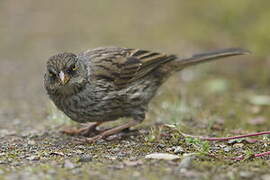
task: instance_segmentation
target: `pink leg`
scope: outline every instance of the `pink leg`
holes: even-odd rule
[[[93,123],[89,123],[88,126],[82,128],[76,129],[78,128],[69,129],[65,129],[60,132],[70,135],[81,135],[89,137],[91,133],[92,135],[93,131],[95,133],[97,131],[96,128],[98,126],[103,123],[101,122],[95,122]]]
[[[120,132],[125,129],[129,128],[136,125],[140,123],[142,121],[131,120],[133,121],[131,121],[127,123],[114,128],[112,128],[108,130],[106,130],[98,135],[95,136],[91,138],[86,138],[83,142],[87,143],[91,143],[95,142],[95,141],[111,135],[116,134]]]

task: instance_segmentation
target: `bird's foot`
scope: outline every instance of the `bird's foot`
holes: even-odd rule
[[[95,135],[97,136],[86,138],[76,138],[74,141],[75,144],[80,144],[78,145],[85,144],[90,144],[94,143],[99,140],[104,138],[104,137],[100,135]]]
[[[98,131],[96,128],[97,126],[101,124],[102,123],[98,123],[96,122],[94,123],[87,123],[89,124],[85,127],[81,128],[70,128],[61,130],[62,133],[70,135],[80,135],[88,137],[92,135],[95,135],[102,132],[103,131]]]
[[[94,143],[99,140],[104,138],[105,137],[101,135],[97,135],[95,136],[90,138],[86,138],[85,141],[87,143]]]
[[[79,144],[94,143],[98,140],[102,139],[107,137],[118,133],[133,126],[134,126],[141,122],[139,121],[138,121],[135,120],[131,121],[125,124],[118,126],[117,127],[106,130],[95,136],[88,138],[82,139],[78,139],[77,141]]]

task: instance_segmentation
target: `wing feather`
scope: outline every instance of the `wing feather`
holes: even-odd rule
[[[163,53],[152,52],[150,51],[137,49],[115,48],[106,48],[102,49],[98,49],[97,53],[100,55],[96,55],[93,51],[87,52],[93,55],[92,58],[90,57],[89,58],[91,62],[91,70],[95,72],[93,74],[96,79],[101,79],[112,83],[118,88],[126,88],[129,84],[146,76],[152,71],[159,67],[162,64],[172,60],[176,59],[176,55],[167,55]]]

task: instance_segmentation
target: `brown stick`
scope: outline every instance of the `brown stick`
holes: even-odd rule
[[[213,141],[226,141],[234,139],[237,139],[249,137],[257,136],[270,134],[270,131],[266,131],[262,132],[254,133],[249,134],[236,136],[228,137],[208,137],[200,136],[196,136],[185,134],[183,134],[184,136],[189,137],[198,138],[202,140]]]

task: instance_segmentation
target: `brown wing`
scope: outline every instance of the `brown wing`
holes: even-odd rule
[[[94,72],[95,78],[113,82],[117,87],[122,88],[126,87],[129,84],[141,78],[142,78],[162,64],[166,62],[171,61],[177,57],[173,55],[168,55],[161,53],[152,52],[144,50],[134,49],[115,48],[113,49],[104,49],[104,51],[99,51],[100,54],[91,60],[92,64],[92,69]]]

